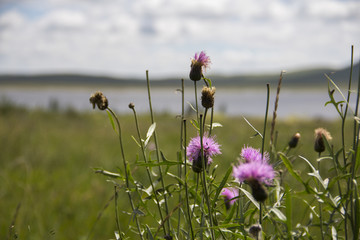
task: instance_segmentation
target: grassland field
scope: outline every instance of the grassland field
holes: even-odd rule
[[[115,222],[114,201],[110,200],[114,194],[114,184],[108,178],[94,172],[94,168],[102,168],[115,172],[123,168],[117,136],[114,132],[106,113],[99,111],[80,113],[72,110],[58,111],[30,110],[15,106],[4,105],[0,106],[0,217],[0,240],[9,238],[10,226],[14,223],[12,231],[16,233],[19,239],[86,239],[90,233],[91,239],[107,239],[114,238]],[[215,115],[214,121],[221,123],[223,127],[217,128],[213,132],[221,146],[222,154],[214,159],[214,166],[219,165],[217,175],[221,176],[228,167],[235,163],[242,147],[248,145],[257,148],[261,148],[261,139],[245,121],[242,117],[229,117],[221,115]],[[325,127],[333,136],[333,145],[340,149],[340,121],[327,121],[323,119],[289,119],[277,121],[276,125],[278,150],[282,150],[295,132],[301,132],[301,139],[298,147],[290,153],[295,156],[302,155],[314,163],[317,156],[313,149],[314,129],[318,127]],[[179,149],[179,141],[181,120],[174,115],[155,115],[159,143],[164,154],[170,160],[176,160],[176,154]],[[143,170],[134,164],[140,152],[131,136],[137,136],[133,115],[119,115],[123,131],[126,157],[130,164],[134,175],[141,178]],[[127,196],[121,191],[118,204],[121,209],[121,224],[125,225],[132,219],[123,211],[130,211]],[[144,114],[138,117],[143,137],[151,124],[149,115]],[[353,121],[348,121],[346,125],[346,145],[350,146],[353,132]],[[306,175],[307,166],[297,157],[294,162],[295,169]],[[247,119],[261,132],[263,128],[263,119]],[[333,173],[329,170],[332,165],[324,163],[321,172],[325,177]],[[188,138],[195,136],[195,130],[189,122],[188,127]],[[265,147],[268,148],[270,124],[267,124]],[[296,190],[297,186],[291,186],[294,182],[289,175],[287,183]],[[301,220],[298,214],[294,214],[294,223]]]

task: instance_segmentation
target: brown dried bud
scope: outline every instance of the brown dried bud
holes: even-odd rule
[[[212,88],[207,87],[203,87],[202,92],[201,102],[203,107],[208,109],[214,106],[214,101],[215,87],[210,87]]]
[[[319,153],[325,151],[325,144],[323,139],[323,135],[325,137],[327,141],[333,140],[330,134],[326,129],[322,128],[318,128],[316,129],[315,130],[315,139],[314,150]]]
[[[128,107],[131,109],[134,109],[135,107],[134,103],[130,102],[132,103],[129,103]]]
[[[95,103],[101,111],[107,109],[108,105],[108,101],[106,97],[104,96],[102,92],[98,91],[91,95],[90,99],[89,99],[91,104],[93,105],[93,110],[95,107]]]
[[[290,148],[295,148],[297,145],[301,136],[300,133],[297,133],[293,135],[288,144]]]
[[[201,79],[202,75],[202,66],[198,64],[192,64],[191,66],[190,75],[189,73],[189,78],[194,81],[199,81]]]
[[[259,234],[260,233],[262,229],[261,226],[256,224],[257,225],[252,225],[249,229],[249,233],[254,237],[257,239]]]
[[[255,200],[257,200],[259,202],[263,202],[268,198],[268,194],[264,186],[256,179],[250,179],[252,180],[248,180],[248,184],[249,184],[252,190],[252,194]]]

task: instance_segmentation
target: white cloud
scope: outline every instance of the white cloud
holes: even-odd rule
[[[235,73],[257,71],[279,71],[285,68],[307,67],[331,64],[337,67],[343,66],[348,63],[350,45],[359,43],[360,36],[360,3],[356,1],[324,0],[316,1],[306,0],[302,1],[288,0],[267,1],[237,0],[203,0],[199,1],[183,0],[122,0],[115,3],[111,1],[85,1],[53,0],[45,2],[33,0],[34,1],[21,1],[0,10],[0,72],[79,71],[89,73],[101,73],[113,75],[129,75],[142,76],[147,68],[155,75],[162,76],[172,74],[181,77],[187,77],[190,59],[196,51],[206,50],[214,61],[209,73]]]

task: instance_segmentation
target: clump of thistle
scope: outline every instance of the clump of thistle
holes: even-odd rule
[[[314,150],[319,153],[324,152],[325,150],[325,146],[323,138],[323,136],[325,137],[327,141],[333,140],[330,134],[326,129],[322,128],[318,128],[316,129],[315,130],[315,137]]]
[[[194,172],[198,173],[202,171],[203,167],[203,165],[201,157],[201,145],[200,136],[198,136],[191,139],[187,148],[187,156],[190,162],[192,162],[193,170]],[[206,133],[202,138],[203,150],[203,155],[205,162],[205,164],[209,165],[213,162],[212,157],[216,155],[221,154],[220,147],[220,145],[215,141],[214,137],[208,137]]]
[[[234,204],[237,199],[233,199],[239,195],[238,192],[238,190],[234,188],[224,188],[221,193],[221,194],[224,198],[225,206],[227,210]]]
[[[195,81],[199,81],[203,76],[203,70],[204,70],[210,65],[211,61],[209,55],[208,57],[204,51],[201,51],[200,54],[196,53],[194,57],[191,61],[191,68],[189,76],[191,80]]]
[[[261,154],[260,151],[250,147],[247,147],[242,150],[241,154],[241,158],[244,162],[237,166],[234,166],[233,171],[233,176],[240,182],[245,182],[251,187],[253,196],[257,201],[262,202],[266,200],[268,196],[268,194],[264,186],[264,184],[268,185],[274,179],[275,173],[272,166],[268,162],[269,158],[267,153]]]
[[[93,93],[90,98],[89,100],[92,105],[93,105],[93,109],[95,109],[95,105],[97,105],[97,106],[100,110],[104,110],[108,108],[108,99],[104,96],[102,92],[98,91],[94,93]]]
[[[202,93],[201,100],[202,106],[207,109],[212,108],[214,105],[214,96],[216,89],[215,87],[208,87],[204,86],[201,93]]]
[[[300,133],[298,133],[298,132],[294,134],[290,140],[288,144],[289,148],[295,148],[297,145],[299,141],[301,136]]]

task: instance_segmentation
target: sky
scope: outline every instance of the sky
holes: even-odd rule
[[[278,73],[282,70],[293,71],[306,68],[328,67],[341,68],[350,64],[350,51],[353,44],[355,51],[355,61],[359,60],[360,46],[360,0],[182,0],[15,0],[0,0],[0,74],[11,73],[23,74],[56,73],[73,73],[103,75],[121,77],[145,77],[145,71],[149,70],[150,76],[163,77],[188,78],[191,59],[196,52],[204,51],[210,56],[212,63],[206,74],[222,74],[226,75],[243,74]]]

